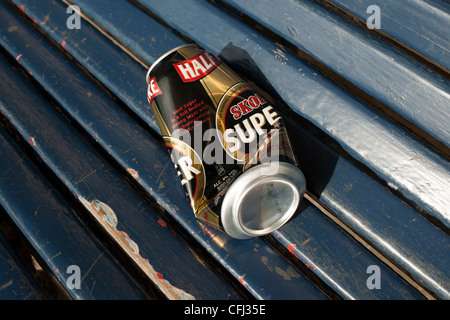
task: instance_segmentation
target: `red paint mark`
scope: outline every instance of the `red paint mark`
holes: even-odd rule
[[[156,273],[156,274],[158,278],[158,279],[162,280],[163,279],[163,275],[159,273]]]
[[[157,223],[163,227],[166,227],[168,225],[162,220],[160,219],[156,222],[159,222]]]
[[[67,42],[63,40],[62,42],[62,46],[65,47],[66,43]]]
[[[16,57],[16,61],[20,61],[19,60],[23,55],[24,54],[20,54]]]
[[[312,264],[311,267],[314,269],[316,269],[316,266]]]
[[[305,264],[307,268],[309,268],[309,264]]]
[[[294,251],[296,248],[296,244],[292,244],[292,245],[287,246],[288,251],[298,259],[299,259],[296,255]]]
[[[24,5],[21,5],[20,8],[23,13],[24,11]]]
[[[239,276],[239,281],[243,286],[244,284],[244,280],[245,274],[244,274],[240,277]]]
[[[59,273],[59,269],[56,269],[56,273]]]
[[[128,168],[127,171],[133,178],[137,180],[138,178],[139,180],[139,176],[138,171],[135,170],[131,168]]]
[[[28,73],[31,75],[33,75],[31,71]]]
[[[152,195],[153,190],[154,189],[150,188],[150,194]]]
[[[34,137],[30,137],[30,141],[31,145],[36,146],[37,145]]]
[[[33,21],[36,25],[37,24],[37,20],[35,19],[33,19]]]

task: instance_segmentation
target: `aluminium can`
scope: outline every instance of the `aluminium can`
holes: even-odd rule
[[[194,213],[198,219],[239,239],[246,239],[267,234],[284,225],[294,214],[304,194],[306,185],[304,176],[297,165],[283,120],[275,108],[262,94],[251,87],[215,56],[195,45],[188,44],[173,49],[162,56],[149,68],[146,78],[148,86],[148,100]]]

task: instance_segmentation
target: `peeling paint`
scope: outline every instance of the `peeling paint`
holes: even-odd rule
[[[78,196],[79,201],[93,216],[97,221],[119,245],[124,251],[140,268],[151,281],[162,291],[164,295],[173,300],[193,300],[196,298],[188,293],[170,284],[167,280],[163,279],[163,275],[155,271],[155,270],[148,260],[142,257],[139,253],[139,248],[136,242],[134,242],[126,232],[117,229],[118,221],[116,214],[108,205],[98,200],[88,201],[83,196]]]
[[[4,284],[0,286],[0,291],[1,291],[10,286],[13,284],[13,280],[10,280]]]
[[[296,244],[292,244],[292,245],[287,246],[288,251],[294,256],[298,259],[299,259],[295,253],[294,251],[296,248]]]
[[[238,278],[238,279],[242,286],[243,285],[244,287],[245,283],[244,278],[246,274],[243,274],[243,275]]]
[[[262,263],[266,265],[266,266],[270,272],[273,272],[273,270],[271,266],[269,264],[268,257],[264,256],[262,256],[261,259]]]
[[[43,25],[45,25],[49,19],[50,15],[51,14],[49,14],[45,16],[43,21],[40,23]]]
[[[133,178],[137,180],[138,178],[139,180],[139,176],[138,171],[135,170],[131,168],[128,168],[127,171]]]
[[[37,145],[36,141],[34,137],[30,137],[30,141],[31,145],[36,146],[37,146]]]
[[[14,31],[18,30],[18,26],[14,25],[12,27],[11,25],[8,29],[8,32],[16,32]]]
[[[168,225],[162,220],[160,219],[156,222],[159,222],[157,223],[163,227],[166,227]]]
[[[291,278],[299,278],[300,276],[300,274],[296,271],[294,267],[290,266],[288,266],[287,271],[283,270],[277,266],[276,268],[275,266],[275,272],[279,275],[285,280],[289,281],[293,279]]]

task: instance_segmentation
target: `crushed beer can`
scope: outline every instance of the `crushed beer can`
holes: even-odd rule
[[[206,223],[227,233],[234,238],[245,239],[268,234],[285,224],[294,214],[305,192],[306,185],[304,176],[297,165],[283,120],[273,105],[258,92],[251,87],[215,56],[194,45],[189,44],[172,49],[161,57],[149,68],[146,79],[148,86],[148,99],[167,147],[196,217]]]

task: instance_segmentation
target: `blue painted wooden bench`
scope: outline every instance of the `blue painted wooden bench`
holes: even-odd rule
[[[450,221],[450,191],[449,140],[450,101],[448,39],[450,13],[445,3],[412,1],[406,13],[393,1],[381,7],[381,30],[366,28],[368,1],[226,1],[75,0],[51,1],[13,0],[0,3],[0,77],[0,222],[0,255],[6,257],[0,267],[0,299],[225,299],[317,300],[322,299],[396,300],[449,299],[450,250],[448,232]],[[145,75],[149,66],[165,52],[184,43],[195,43],[220,57],[236,71],[278,103],[292,137],[294,149],[307,182],[307,193],[293,219],[270,235],[249,240],[236,240],[194,218],[147,101]],[[81,28],[68,29],[68,4],[81,8]],[[421,29],[411,20],[424,21],[436,16],[436,21]],[[373,269],[378,273],[381,287],[370,286]],[[82,274],[77,284],[73,266]]]

